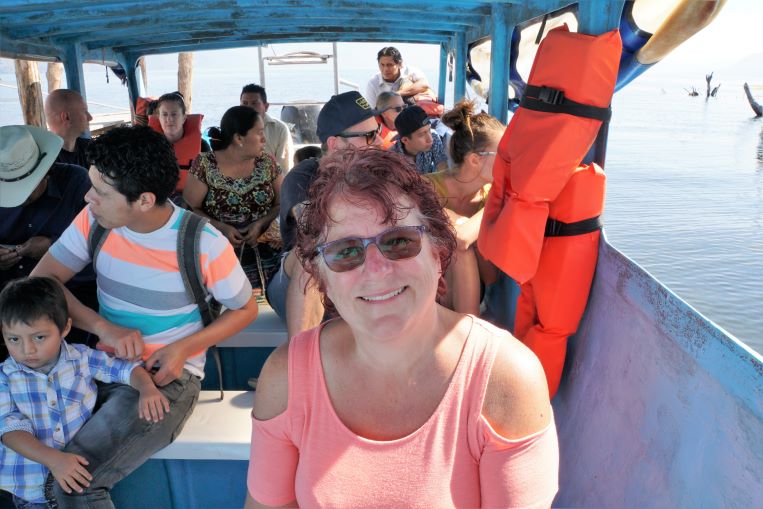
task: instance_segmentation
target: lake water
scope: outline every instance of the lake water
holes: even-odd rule
[[[717,98],[689,97],[683,87],[694,85],[704,94],[703,75],[683,79],[652,77],[649,72],[615,95],[606,170],[609,178],[605,221],[608,240],[710,319],[763,354],[763,119],[755,119],[742,91],[742,82],[716,75],[722,85]],[[258,80],[256,58],[236,69],[194,70],[193,111],[205,113],[205,126],[216,125],[225,109],[237,103],[241,85]],[[299,70],[281,68],[267,74],[270,103],[300,99],[327,100],[332,93],[331,72],[311,65]],[[88,98],[93,114],[114,111],[93,103],[103,103],[124,107],[127,103],[127,91],[112,75],[107,85],[103,67],[87,66]],[[22,122],[16,90],[0,87],[0,125]],[[154,96],[177,88],[175,71],[150,69],[148,93]],[[373,69],[368,69],[340,70],[343,78],[361,85],[361,92]],[[0,83],[16,85],[14,75],[0,72]],[[763,102],[763,86],[754,90],[759,102]],[[422,67],[429,76],[436,76],[436,68]],[[763,78],[752,82],[763,85]]]

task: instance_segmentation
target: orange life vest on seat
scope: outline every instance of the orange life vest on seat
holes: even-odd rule
[[[478,243],[480,253],[521,284],[530,280],[537,270],[549,217],[567,223],[592,218],[601,214],[604,202],[604,174],[596,165],[579,166],[592,145],[603,121],[565,113],[531,109],[520,104],[500,142],[493,170],[494,180],[486,202]],[[608,109],[614,89],[622,46],[619,34],[616,30],[597,36],[573,33],[564,26],[550,31],[540,45],[528,81],[528,88],[549,87],[551,95],[543,95],[551,102],[558,100],[562,91],[565,100],[600,109]]]
[[[135,105],[133,117],[133,125],[148,125],[148,109],[152,102],[156,100],[156,98],[148,97],[138,97]]]
[[[183,190],[187,178],[187,174],[192,162],[201,151],[201,126],[203,118],[203,114],[188,114],[183,125],[183,137],[172,145],[173,146],[180,170],[180,178],[175,190],[179,192]],[[156,131],[163,134],[163,131],[159,120],[154,114],[149,117],[149,126]]]

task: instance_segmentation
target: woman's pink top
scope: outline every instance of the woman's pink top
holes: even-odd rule
[[[539,432],[517,440],[506,439],[493,430],[481,413],[490,372],[500,342],[508,340],[508,333],[474,317],[472,328],[446,393],[436,410],[424,425],[406,437],[388,441],[371,440],[357,435],[348,429],[336,415],[326,388],[319,348],[320,327],[304,332],[291,340],[288,356],[288,403],[286,412],[266,421],[253,419],[252,444],[247,488],[254,499],[265,505],[278,506],[297,500],[300,507],[406,507],[438,508],[449,507],[549,507],[558,489],[558,446],[554,422]]]

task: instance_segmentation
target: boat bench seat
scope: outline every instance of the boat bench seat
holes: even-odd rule
[[[257,318],[239,333],[218,344],[218,350],[222,364],[223,378],[223,386],[225,390],[249,390],[248,379],[258,377],[261,369],[268,356],[274,348],[286,342],[288,337],[284,321],[267,305],[260,305]],[[210,350],[207,359],[205,369],[205,377],[202,383],[202,388],[208,390],[219,389],[219,380],[216,363]]]
[[[174,442],[156,453],[145,463],[113,487],[112,497],[115,507],[122,509],[155,508],[170,509],[225,509],[242,507],[246,494],[246,479],[250,449],[251,427],[251,411],[254,391],[225,391],[225,399],[219,400],[219,391],[201,391],[197,405],[181,432]]]
[[[257,318],[252,322],[242,331],[228,339],[218,344],[218,347],[226,348],[255,347],[276,347],[287,341],[287,335],[286,324],[275,312],[270,306],[261,304],[259,307]]]
[[[174,442],[152,456],[155,459],[197,460],[239,460],[248,461],[251,435],[251,413],[254,391],[225,391],[224,398],[221,402],[219,391],[201,391],[196,407],[179,435]]]

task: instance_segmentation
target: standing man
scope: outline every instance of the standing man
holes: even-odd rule
[[[88,308],[67,292],[67,304],[75,325],[97,335],[104,346],[113,348],[117,357],[127,359],[143,358],[154,382],[170,402],[170,410],[161,421],[150,423],[137,417],[138,393],[128,386],[117,384],[100,385],[98,391],[99,408],[63,450],[85,457],[92,480],[84,492],[67,494],[58,486],[53,490],[61,508],[113,508],[109,492],[113,485],[138,467],[157,451],[169,444],[182,429],[197,400],[203,375],[207,348],[240,331],[257,316],[257,305],[250,285],[226,237],[210,225],[205,226],[199,238],[197,257],[201,262],[201,275],[208,292],[227,309],[217,319],[205,328],[196,302],[186,292],[177,259],[177,239],[182,215],[192,213],[174,205],[168,198],[174,190],[180,175],[173,149],[165,137],[146,126],[116,127],[93,141],[87,153],[92,162],[89,173],[92,186],[86,196],[87,206],[54,244],[32,272],[32,276],[50,276],[64,284],[91,261],[89,236],[96,223],[110,230],[93,265],[98,278],[100,314]]]
[[[317,175],[319,164],[317,159],[309,158],[296,165],[286,176],[281,187],[280,204],[280,229],[284,247],[284,262],[267,287],[267,298],[278,315],[286,321],[289,339],[300,332],[319,325],[323,318],[324,310],[319,293],[302,266],[293,250],[296,240],[297,222],[310,185]],[[324,155],[342,149],[363,149],[379,146],[379,126],[375,118],[376,112],[358,92],[352,91],[333,96],[324,106],[317,117],[317,135],[321,141]]]
[[[283,122],[270,116],[266,113],[269,108],[266,91],[263,87],[255,84],[249,84],[243,87],[240,97],[240,105],[249,107],[255,110],[263,117],[265,126],[265,151],[273,156],[284,172],[291,170],[294,150],[290,131],[287,125]]]
[[[384,47],[377,53],[377,61],[380,72],[374,75],[368,83],[365,97],[370,103],[375,105],[379,94],[386,91],[398,92],[408,104],[414,103],[417,95],[424,94],[430,99],[437,98],[422,71],[414,67],[404,65],[400,52],[394,47]]]
[[[395,124],[398,134],[398,139],[390,150],[404,155],[414,163],[418,172],[424,174],[447,169],[448,165],[448,160],[442,140],[438,134],[432,130],[428,115],[420,106],[411,106],[402,111],[395,119]]]
[[[89,123],[92,119],[84,99],[77,91],[66,89],[56,89],[47,96],[44,106],[44,110],[49,130],[63,138],[64,143],[56,161],[62,163],[78,165],[87,169],[90,165],[85,156],[86,149],[90,143],[90,139],[82,137],[89,129]]]

